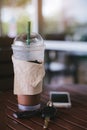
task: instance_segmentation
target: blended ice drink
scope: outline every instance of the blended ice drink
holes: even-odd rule
[[[15,38],[13,43],[12,46],[13,53],[12,58],[14,70],[14,94],[16,94],[18,99],[18,107],[20,110],[27,111],[36,110],[40,108],[40,94],[41,94],[43,87],[42,89],[43,78],[45,74],[44,63],[44,55],[45,45],[44,45],[42,37],[39,34],[33,33],[30,34],[30,29],[29,31],[30,25],[28,25],[28,34],[23,34]]]

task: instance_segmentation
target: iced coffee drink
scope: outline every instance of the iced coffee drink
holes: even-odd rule
[[[42,86],[43,82],[43,78],[45,74],[44,65],[44,52],[45,48],[42,37],[38,34],[34,33],[31,33],[29,39],[27,39],[27,34],[23,34],[15,38],[13,43],[12,46],[13,53],[12,58],[14,70],[14,94],[18,95],[17,96],[18,102],[18,107],[20,110],[27,111],[36,110],[40,108],[40,95],[43,89]],[[29,40],[29,43],[26,41]]]

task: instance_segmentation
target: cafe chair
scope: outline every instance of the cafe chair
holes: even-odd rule
[[[13,39],[6,37],[0,37],[0,91],[6,91],[13,88],[13,67],[11,59],[12,54],[11,45],[13,41]]]
[[[59,77],[60,76],[65,76],[67,74],[68,68],[66,63],[67,59],[67,55],[63,52],[49,51],[45,53],[48,53],[46,54],[48,57],[48,61],[46,61],[45,66],[46,71],[46,75],[45,79],[46,77],[46,82],[49,83],[51,83],[52,79],[55,78]]]

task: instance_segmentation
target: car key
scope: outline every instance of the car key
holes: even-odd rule
[[[42,116],[44,119],[44,124],[43,128],[46,129],[48,127],[48,123],[49,123],[51,119],[55,118],[57,110],[53,105],[53,104],[50,100],[47,104],[47,106],[43,108],[42,112]]]
[[[35,110],[33,111],[18,111],[14,113],[13,114],[14,117],[17,118],[22,118],[20,119],[24,118],[27,119],[25,118],[30,118],[34,116],[41,115],[41,110]]]

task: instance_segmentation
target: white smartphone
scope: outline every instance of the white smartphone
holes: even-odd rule
[[[51,91],[50,94],[50,100],[54,103],[52,104],[56,107],[66,108],[71,107],[71,105],[70,94],[67,92],[59,92]]]

